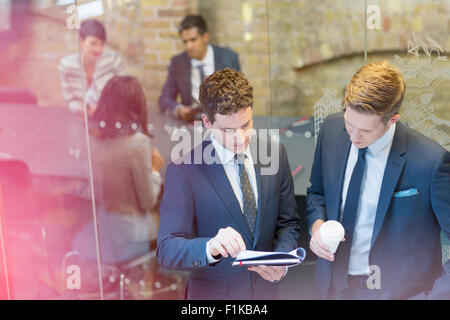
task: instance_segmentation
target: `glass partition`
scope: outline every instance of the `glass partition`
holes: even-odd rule
[[[307,249],[307,259],[304,264],[293,270],[288,276],[297,280],[286,281],[283,292],[286,299],[312,299],[314,266],[316,257],[309,249],[309,235],[305,218],[305,198],[312,167],[316,139],[321,122],[327,115],[339,111],[345,86],[352,76],[364,63],[365,38],[364,17],[365,1],[298,1],[268,0],[269,23],[271,101],[270,115],[272,128],[279,128],[280,141],[286,146],[294,182],[296,198],[302,227],[299,245]],[[297,290],[289,284],[300,280],[306,290]]]
[[[1,1],[0,32],[0,48],[2,59],[0,75],[0,171],[0,215],[2,256],[1,293],[3,299],[55,299],[75,297],[74,292],[86,294],[96,298],[100,297],[99,269],[95,255],[89,263],[80,259],[72,244],[75,235],[84,224],[94,220],[90,183],[86,125],[84,119],[69,111],[64,98],[59,67],[62,58],[79,52],[79,33],[70,23],[76,5],[75,1]],[[95,249],[96,241],[92,237],[90,244]]]
[[[367,26],[367,62],[385,59],[397,66],[405,77],[407,90],[402,108],[402,120],[414,129],[429,137],[447,149],[450,147],[449,131],[448,90],[450,84],[448,50],[448,13],[450,9],[449,3],[444,1],[428,2],[430,1],[406,1],[402,3],[395,1],[369,1],[367,10],[369,19]]]
[[[385,59],[397,67],[402,73],[406,82],[406,90],[400,114],[402,122],[438,143],[446,149],[450,150],[450,112],[448,106],[450,82],[449,38],[448,33],[450,5],[449,1],[426,1],[422,0],[396,1],[375,1],[367,0],[367,61],[369,62]],[[442,232],[441,236],[443,263],[450,258],[450,242]]]
[[[364,1],[325,1],[321,3],[306,0],[304,1],[268,1],[269,11],[269,20],[271,100],[272,125],[280,130],[281,140],[286,144],[294,177],[296,195],[305,196],[311,169],[316,136],[320,122],[329,114],[338,110],[346,83],[364,62]]]
[[[256,129],[274,129],[273,137],[286,145],[302,229],[300,247],[309,248],[309,236],[304,215],[305,200],[319,127],[325,117],[340,110],[345,86],[355,72],[365,63],[385,59],[397,66],[406,77],[407,90],[402,109],[402,121],[449,149],[449,66],[448,56],[449,1],[301,0],[38,0],[0,0],[0,176],[0,299],[184,299],[188,272],[163,269],[156,260],[156,237],[160,226],[159,213],[167,166],[201,142],[204,133],[196,90],[197,71],[171,71],[175,57],[186,56],[187,45],[178,30],[180,22],[187,14],[201,14],[207,23],[210,45],[229,48],[238,54],[238,66],[251,82],[254,94],[253,121]],[[315,256],[308,250],[306,261],[291,272],[281,286],[280,299],[311,299]],[[443,260],[449,255],[449,241],[443,236]],[[174,82],[185,87],[174,97]],[[181,106],[191,109],[184,119]],[[298,291],[298,282],[305,290]]]

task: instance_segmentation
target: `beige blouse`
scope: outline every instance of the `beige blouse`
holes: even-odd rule
[[[161,189],[161,178],[159,173],[152,171],[150,140],[148,136],[138,132],[133,135],[102,140],[96,138],[92,138],[92,151],[94,183],[96,203],[103,206],[107,211],[119,214],[136,215],[150,212],[155,205],[158,196]]]

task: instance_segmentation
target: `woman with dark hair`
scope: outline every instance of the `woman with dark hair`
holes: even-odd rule
[[[161,190],[161,177],[159,172],[165,163],[157,149],[150,150],[150,138],[147,132],[147,112],[145,95],[139,82],[136,78],[129,76],[114,76],[105,86],[101,94],[97,108],[91,119],[99,125],[91,131],[92,158],[95,196],[96,203],[102,261],[108,263],[122,262],[133,258],[139,255],[149,252],[152,242],[156,239],[159,223],[159,215],[155,207]],[[95,258],[95,250],[92,224],[75,238],[75,247],[81,253],[85,252],[90,258]]]
[[[61,85],[64,98],[70,110],[78,114],[83,114],[83,106],[86,105],[88,114],[92,115],[96,108],[100,93],[107,81],[115,75],[119,75],[124,73],[123,65],[121,57],[117,53],[103,49],[106,41],[106,31],[102,23],[96,20],[90,19],[82,22],[80,26],[80,52],[69,55],[61,60],[59,66]]]

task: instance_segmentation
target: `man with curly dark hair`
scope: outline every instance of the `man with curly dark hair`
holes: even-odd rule
[[[203,113],[202,118],[205,128],[211,132],[210,138],[178,161],[169,165],[166,176],[164,194],[161,207],[161,220],[158,238],[157,259],[164,268],[191,271],[187,289],[187,299],[273,299],[277,297],[277,285],[286,275],[287,267],[260,266],[256,267],[232,267],[232,263],[237,254],[243,250],[276,251],[288,252],[296,248],[299,234],[299,221],[295,202],[293,182],[284,146],[278,143],[252,138],[253,126],[252,114],[253,100],[253,89],[243,73],[230,69],[225,69],[214,73],[204,80],[200,88],[200,98]],[[260,160],[262,154],[253,148],[263,144],[270,145],[272,152],[270,161],[276,163],[278,169],[273,172],[264,172],[267,162]],[[199,164],[195,154],[203,155]]]

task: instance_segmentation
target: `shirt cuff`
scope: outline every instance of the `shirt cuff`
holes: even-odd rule
[[[152,177],[154,180],[156,184],[161,185],[162,183],[162,178],[160,172],[153,170],[152,171]]]

